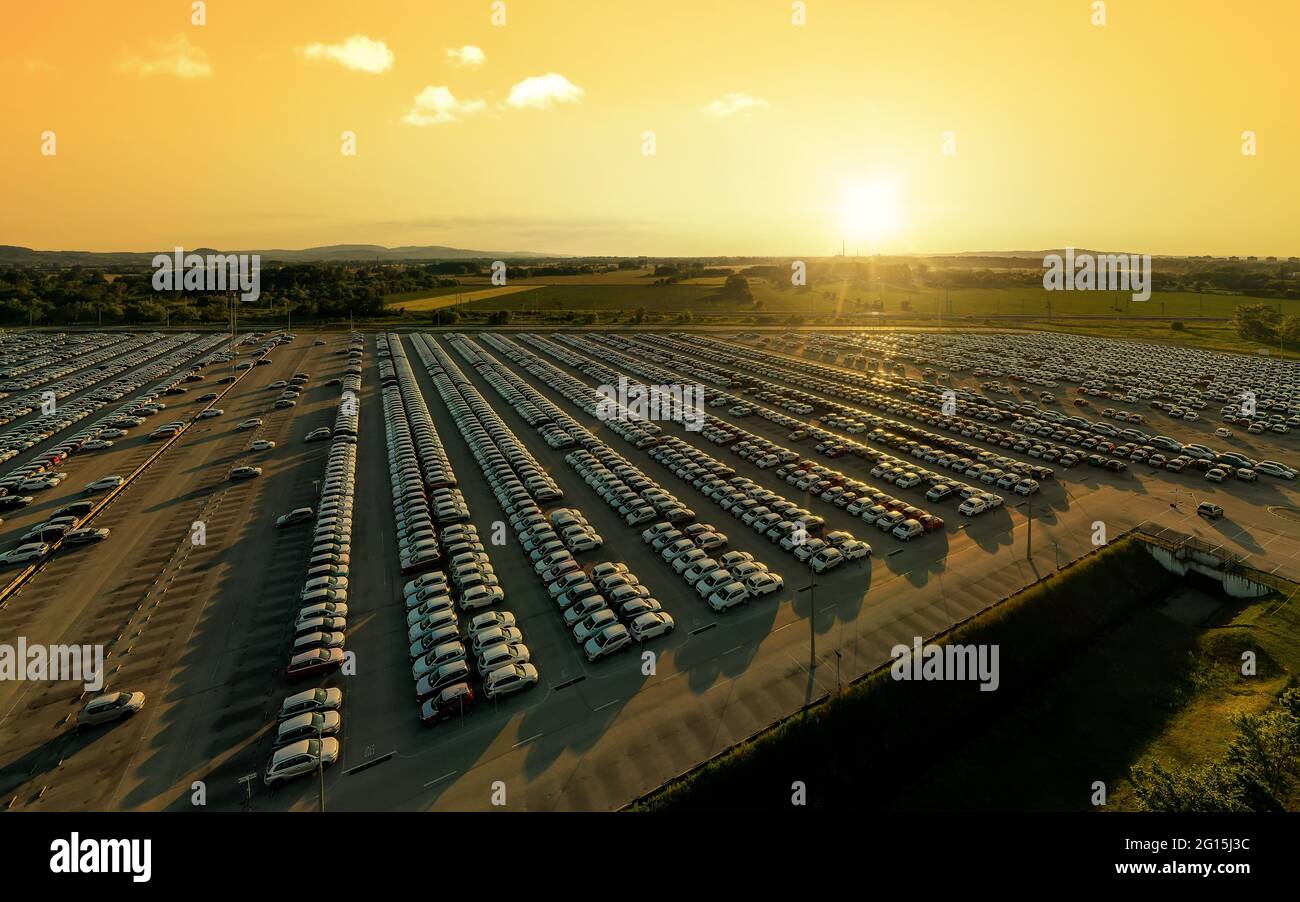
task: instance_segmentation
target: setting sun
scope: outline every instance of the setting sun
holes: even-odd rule
[[[868,181],[854,184],[844,191],[841,210],[841,228],[844,239],[848,241],[865,241],[876,242],[893,235],[898,230],[899,220],[897,184],[894,180],[881,176]]]

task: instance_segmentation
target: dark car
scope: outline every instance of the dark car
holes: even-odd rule
[[[311,507],[301,507],[293,510],[286,514],[279,517],[276,522],[276,528],[282,528],[311,520],[315,518],[315,513]]]
[[[472,712],[475,695],[467,682],[459,682],[443,689],[436,696],[425,701],[420,707],[420,719],[425,726],[431,726],[450,717]]]
[[[16,495],[4,495],[0,497],[0,510],[12,510],[24,507],[30,504],[34,500],[32,496]]]
[[[52,517],[73,516],[80,518],[86,516],[94,508],[96,503],[91,501],[82,501],[67,505],[55,511]]]

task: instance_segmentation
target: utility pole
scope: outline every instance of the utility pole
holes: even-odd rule
[[[811,580],[810,584],[797,590],[800,593],[809,592],[811,609],[809,618],[810,628],[810,649],[811,667],[815,667],[816,663],[816,648],[815,625],[816,612],[815,599],[815,571],[810,567]]]
[[[1032,502],[1028,500],[1015,506],[1022,508],[1026,511],[1027,519],[1027,533],[1026,560],[1032,560],[1032,533],[1033,515]]]
[[[244,798],[241,804],[241,810],[245,812],[253,812],[252,801],[251,786],[253,781],[257,778],[258,774],[255,772],[240,778],[237,782],[244,787]]]
[[[1026,502],[1028,520],[1027,531],[1027,539],[1026,560],[1032,560],[1032,533],[1033,515],[1032,502]]]
[[[324,734],[323,736],[324,715],[317,715],[322,717],[318,730],[318,762],[319,784],[319,809],[321,813],[325,813],[324,763],[323,756],[324,745],[323,744]]]

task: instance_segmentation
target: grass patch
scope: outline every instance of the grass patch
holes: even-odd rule
[[[474,287],[469,285],[450,288],[441,288],[390,295],[385,298],[385,303],[389,307],[415,312],[424,312],[462,304],[469,304],[534,290],[532,286],[524,284],[514,284],[505,286]]]

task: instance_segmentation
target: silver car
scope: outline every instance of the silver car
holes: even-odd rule
[[[117,692],[103,694],[89,701],[77,716],[77,727],[88,726],[111,722],[133,715],[144,707],[146,695],[141,692]]]

